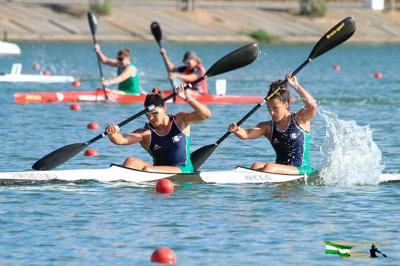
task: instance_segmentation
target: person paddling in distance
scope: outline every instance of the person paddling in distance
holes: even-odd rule
[[[291,99],[286,81],[283,85],[281,80],[274,81],[270,84],[268,94],[270,97],[266,104],[272,119],[268,121],[261,122],[256,126],[252,128],[246,129],[239,127],[234,123],[227,128],[239,138],[245,140],[258,138],[262,136],[266,137],[270,142],[276,154],[276,159],[275,163],[255,162],[250,168],[267,172],[283,174],[309,174],[313,172],[309,159],[309,148],[311,124],[311,120],[315,117],[317,110],[317,104],[313,96],[302,87],[294,76],[289,75],[286,76],[288,82],[293,88],[303,101],[304,107],[296,113],[292,113],[289,108]]]
[[[170,60],[168,56],[165,48],[160,48],[160,52],[164,59],[167,65],[168,70],[171,71],[169,78],[182,80],[185,83],[191,83],[201,77],[205,75],[206,71],[204,67],[201,62],[201,60],[196,53],[192,51],[188,51],[184,54],[183,61],[184,65],[180,66],[175,66]],[[195,85],[191,88],[191,92],[195,94],[208,94],[207,79],[204,80]]]
[[[127,158],[124,163],[125,167],[153,172],[189,173],[194,172],[194,168],[190,159],[190,125],[207,119],[211,117],[211,113],[209,109],[192,97],[188,91],[183,88],[185,84],[181,84],[177,89],[177,95],[187,103],[195,111],[191,112],[180,112],[176,114],[170,114],[166,113],[167,107],[163,101],[161,95],[161,90],[155,87],[152,92],[146,96],[144,106],[147,107],[154,105],[155,107],[146,114],[149,122],[142,128],[136,130],[128,134],[121,134],[118,126],[113,124],[108,125],[105,130],[111,142],[118,145],[128,145],[138,143],[153,157],[153,164],[147,163],[140,159],[132,157]]]
[[[118,84],[118,92],[128,94],[137,95],[141,94],[139,83],[139,78],[138,71],[131,61],[131,50],[128,48],[122,49],[118,51],[116,59],[109,58],[103,53],[99,44],[95,44],[95,50],[99,58],[102,63],[113,67],[117,67],[117,75],[115,78],[108,80],[102,80],[102,85],[106,87],[114,84]]]

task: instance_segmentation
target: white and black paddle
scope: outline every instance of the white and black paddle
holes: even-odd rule
[[[87,14],[89,24],[93,42],[94,48],[97,43],[96,38],[97,24],[97,20],[94,14],[90,11]],[[101,62],[100,61],[99,56],[96,52],[96,56],[99,70],[100,75],[101,83],[103,91],[105,98],[106,101],[108,98],[105,86],[102,83],[102,82],[104,79]]]
[[[259,50],[257,44],[248,44],[224,56],[211,66],[204,75],[192,83],[185,86],[185,90],[207,78],[231,71],[245,66],[253,62],[258,56]],[[84,143],[76,143],[67,145],[56,150],[45,156],[33,164],[32,168],[35,170],[50,170],[64,163],[85,149],[89,145],[106,136],[106,132],[104,132]],[[134,115],[119,123],[118,126],[121,127],[134,120],[154,108],[154,106],[148,106],[148,107]],[[175,96],[175,89],[174,92],[163,99],[164,102]]]
[[[351,17],[347,17],[336,25],[321,38],[314,47],[306,61],[303,62],[292,74],[293,77],[309,63],[314,59],[337,46],[345,41],[351,37],[355,31],[356,27],[355,21]],[[213,144],[208,145],[202,147],[195,151],[191,154],[191,158],[193,165],[196,170],[208,159],[218,146],[221,143],[232,133],[228,130],[224,135]],[[267,96],[240,120],[236,124],[239,126],[245,121],[257,110],[270,99],[273,94],[269,95],[271,96]],[[287,82],[286,78],[282,83]]]

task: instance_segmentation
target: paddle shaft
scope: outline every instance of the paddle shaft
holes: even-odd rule
[[[236,126],[240,126],[243,123],[254,113],[263,105],[267,102],[272,95],[271,96],[267,96],[254,107],[242,118],[236,123],[238,125]],[[312,61],[309,57],[308,59],[301,64],[291,75],[294,76],[305,67],[308,63]],[[217,146],[225,140],[232,132],[228,131],[223,135],[223,136],[216,141],[215,145]],[[285,80],[280,84],[287,82],[287,78],[285,78]]]
[[[95,22],[94,21],[94,15],[90,12],[89,11],[88,16],[89,24],[91,32],[94,47],[94,49],[97,43],[95,33],[97,26]],[[102,67],[99,56],[95,49],[98,67],[100,75],[100,79],[104,95],[106,100],[108,99],[106,88],[103,84],[102,82],[104,79],[104,77]]]
[[[130,122],[135,119],[150,111],[155,107],[154,105],[150,105],[141,111],[132,116],[117,124],[120,127],[122,127]],[[100,134],[86,142],[85,145],[87,146],[101,139],[106,136],[107,136],[106,132],[102,132],[104,133]],[[184,87],[185,90],[190,88],[194,85],[198,83],[207,78],[207,76],[203,76],[198,79],[192,83],[188,84]],[[176,92],[174,90],[173,93],[162,99],[162,103],[163,103],[176,96]]]
[[[101,81],[104,79],[102,67],[99,57],[96,51],[96,56],[99,70],[101,79]],[[97,44],[95,35],[93,34],[92,33],[93,44],[95,45]],[[105,87],[102,83],[102,88],[105,89]]]
[[[165,60],[164,56],[162,56],[164,64],[166,68],[168,76],[168,79],[170,83],[172,89],[173,88],[174,90],[174,85],[173,81],[170,77],[170,72],[166,59]],[[161,42],[157,40],[158,45],[161,50],[162,47]]]
[[[135,119],[139,117],[147,112],[151,110],[152,109],[148,107],[138,113],[134,115],[119,123],[118,126],[121,127],[125,125]],[[104,133],[100,134],[86,142],[85,145],[87,146],[101,139],[106,136],[107,136],[107,134],[106,132],[102,132]],[[170,94],[169,96],[164,99],[168,99],[172,97]]]
[[[151,31],[160,49],[160,53],[162,56],[165,67],[167,71],[169,81],[172,89],[174,90],[174,85],[173,81],[170,77],[170,72],[168,64],[166,58],[162,55],[161,51],[162,47],[161,42],[162,37],[162,33],[160,25],[156,22],[153,22],[150,27],[151,27]],[[173,99],[174,103],[176,99],[176,97],[175,96]]]
[[[375,247],[375,251],[381,254],[382,256],[387,257],[387,255],[383,253],[376,248]]]

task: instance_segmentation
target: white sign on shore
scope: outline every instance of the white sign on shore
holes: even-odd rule
[[[365,2],[364,2],[366,7],[372,9],[372,10],[376,10],[380,11],[384,10],[384,2],[386,1],[382,0],[365,0]]]

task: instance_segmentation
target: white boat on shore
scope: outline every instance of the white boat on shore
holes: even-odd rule
[[[21,50],[19,46],[17,44],[1,41],[0,42],[0,55],[19,55],[21,54]]]
[[[39,75],[33,74],[23,74],[21,73],[22,69],[22,65],[20,64],[13,64],[12,68],[11,73],[4,74],[0,74],[0,82],[17,82],[50,83],[69,83],[74,81],[76,79],[72,76],[49,75],[42,75],[44,74]]]
[[[232,170],[220,171],[208,171],[184,174],[168,173],[157,173],[131,169],[118,165],[112,164],[109,168],[97,169],[52,170],[48,171],[4,172],[0,173],[0,185],[43,183],[59,181],[64,182],[90,181],[109,182],[121,181],[137,183],[142,183],[155,182],[161,179],[167,178],[178,184],[186,182],[201,183],[228,184],[257,184],[268,183],[275,184],[292,182],[299,183],[307,183],[310,178],[316,180],[318,177],[309,177],[305,175],[293,175],[266,173],[239,166]],[[379,176],[380,183],[400,181],[400,174],[394,174],[384,173]]]

